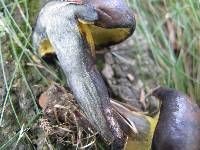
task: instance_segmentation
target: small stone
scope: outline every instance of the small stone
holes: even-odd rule
[[[111,53],[106,53],[104,57],[105,59],[105,61],[106,63],[112,65],[110,64],[114,64],[113,57]]]
[[[112,67],[108,64],[107,63],[102,71],[103,76],[104,75],[106,79],[111,79],[114,75],[114,73]]]
[[[39,106],[42,108],[44,108],[47,102],[48,98],[46,95],[42,94],[39,99]]]
[[[135,78],[132,74],[128,73],[127,76],[128,80],[133,81],[134,81]]]
[[[115,77],[119,78],[123,77],[122,78],[126,77],[126,73],[125,75],[124,70],[123,71],[120,65],[112,65],[112,67],[114,71]]]

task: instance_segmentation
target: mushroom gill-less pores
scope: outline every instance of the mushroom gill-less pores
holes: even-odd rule
[[[159,120],[154,134],[152,146],[152,150],[199,150],[200,148],[200,111],[199,107],[196,103],[180,92],[179,92],[175,90],[162,87],[160,87],[153,92],[153,95],[158,98],[162,102],[161,106]]]
[[[113,117],[107,89],[101,76],[95,66],[92,54],[94,54],[94,45],[105,45],[109,43],[116,43],[121,41],[126,38],[132,33],[135,26],[134,18],[128,14],[125,15],[121,27],[119,22],[113,22],[112,12],[116,13],[117,10],[123,12],[124,8],[128,10],[124,2],[117,2],[113,5],[106,3],[105,7],[103,1],[98,1],[100,5],[94,5],[96,1],[90,1],[88,0],[81,4],[76,4],[75,2],[53,1],[46,4],[42,9],[38,17],[33,36],[33,43],[37,50],[38,48],[42,56],[55,51],[61,66],[68,80],[71,89],[80,107],[86,115],[90,122],[108,143],[115,143],[115,149],[121,149],[124,145],[125,137],[117,122]],[[102,41],[97,38],[95,42],[95,36],[107,36],[112,35],[111,32],[115,27],[120,28],[118,37],[121,37],[121,32],[127,35],[116,41],[115,38],[109,38]],[[103,30],[112,30],[101,34],[97,32],[101,27],[103,32]],[[90,26],[92,23],[94,28],[91,30]],[[123,29],[127,27],[128,31]],[[96,25],[99,25],[96,30]],[[121,6],[123,7],[121,11]]]
[[[125,2],[123,1],[125,0],[92,0],[89,2],[91,2],[98,14],[98,18],[97,22],[96,20],[94,25],[89,25],[94,41],[96,47],[109,46],[109,45],[118,43],[124,40],[132,34],[135,29],[135,25],[136,25],[134,17],[132,12]]]

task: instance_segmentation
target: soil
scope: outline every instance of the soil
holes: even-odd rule
[[[143,41],[137,41],[139,40],[135,38],[135,34],[134,36],[130,38],[126,41],[120,44],[113,47],[111,47],[111,51],[106,53],[104,56],[105,62],[104,69],[103,67],[102,73],[110,89],[112,94],[116,97],[122,99],[120,100],[125,101],[131,105],[138,107],[139,109],[143,109],[143,104],[138,100],[140,100],[141,92],[145,90],[147,87],[145,86],[154,86],[154,84],[153,80],[156,76],[158,72],[158,70],[153,70],[150,68],[154,68],[155,64],[152,58],[151,59],[151,54],[148,48],[146,43],[142,43]],[[138,49],[134,48],[134,43],[138,42],[136,43],[141,42],[141,45],[140,49]]]

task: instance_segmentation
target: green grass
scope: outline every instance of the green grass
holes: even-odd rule
[[[27,133],[32,126],[37,122],[41,113],[36,103],[37,100],[32,88],[36,83],[32,82],[27,77],[31,75],[33,76],[37,76],[41,78],[41,82],[44,83],[44,86],[49,84],[49,83],[43,72],[48,72],[55,80],[59,80],[56,74],[53,70],[50,70],[48,66],[43,62],[44,70],[46,70],[42,72],[40,68],[37,66],[33,60],[33,54],[32,52],[34,49],[31,44],[32,27],[29,22],[29,15],[28,0],[22,0],[20,1],[16,0],[13,2],[8,1],[0,0],[0,8],[3,14],[0,19],[0,61],[3,79],[3,83],[6,89],[6,93],[3,99],[3,103],[0,109],[1,114],[0,117],[0,127],[6,119],[10,119],[15,120],[16,124],[14,125],[17,126],[19,131],[11,137],[11,133],[8,134],[8,140],[3,143],[0,143],[0,149],[9,149],[11,144],[16,148],[20,141],[24,138],[31,145],[32,143],[28,134]],[[19,111],[21,112],[17,112],[17,106],[13,106],[22,98],[15,99],[13,98],[12,89],[17,80],[19,76],[22,81],[23,86],[27,89],[28,95],[32,101],[32,105],[35,111],[35,115],[27,120],[21,117],[24,115],[23,109]],[[7,59],[5,56],[9,53],[12,57],[12,61],[14,62],[14,66],[10,67],[12,71],[7,74],[5,70],[9,68],[7,68],[5,66]],[[5,118],[6,111],[10,111],[10,107],[13,118]],[[31,68],[32,71],[30,73],[26,66],[27,62],[33,64]],[[16,20],[15,17],[20,17],[20,19]],[[8,48],[6,51],[4,47]],[[5,37],[7,42],[5,43]],[[16,11],[18,12],[16,16]],[[31,73],[35,72],[35,74]],[[7,76],[9,73],[9,77]]]
[[[136,15],[137,25],[136,32],[144,37],[147,42],[150,49],[157,64],[155,67],[160,67],[162,71],[158,78],[153,80],[159,80],[159,84],[160,84],[175,88],[184,92],[200,103],[200,25],[200,0],[182,0],[178,1],[174,0],[130,0],[130,3]],[[37,100],[32,88],[35,83],[30,82],[28,78],[31,75],[24,64],[29,63],[33,64],[31,69],[35,72],[45,86],[49,84],[46,74],[47,73],[51,75],[53,79],[61,81],[60,80],[56,73],[46,64],[41,60],[45,69],[42,70],[33,60],[33,51],[35,51],[31,44],[32,26],[30,22],[33,18],[30,17],[30,11],[28,7],[30,2],[29,0],[15,0],[11,1],[7,0],[0,0],[0,8],[5,15],[1,18],[0,29],[0,61],[3,79],[6,89],[6,95],[4,96],[3,103],[0,107],[1,114],[0,117],[0,126],[3,121],[8,107],[10,107],[12,115],[19,130],[17,133],[13,133],[4,143],[0,143],[0,149],[6,149],[13,143],[16,148],[21,139],[25,139],[31,146],[32,144],[31,139],[28,134],[29,129],[36,123],[41,115],[41,113],[36,103]],[[17,112],[15,104],[16,99],[14,99],[11,91],[17,79],[18,74],[21,78],[24,85],[27,89],[35,111],[35,116],[25,121],[20,116],[21,112]],[[7,38],[7,43],[9,46],[9,54],[11,54],[14,61],[13,71],[11,72],[9,77],[6,76],[5,65],[6,58],[4,57],[5,53],[2,41],[6,34]],[[22,16],[21,17],[20,25],[14,16],[16,9],[20,10],[18,15]],[[175,34],[175,40],[169,39],[169,33]]]
[[[175,88],[187,94],[191,97],[196,100],[200,103],[200,33],[200,0],[182,0],[178,1],[174,0],[130,0],[131,5],[136,15],[137,25],[136,32],[143,35],[146,40],[155,60],[162,70],[162,72],[159,77],[160,84],[165,85],[169,87]]]

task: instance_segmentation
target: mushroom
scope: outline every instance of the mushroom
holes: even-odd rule
[[[154,117],[150,117],[145,115],[140,112],[136,112],[129,109],[129,108],[119,104],[112,101],[113,108],[124,118],[122,119],[127,121],[131,126],[126,126],[129,124],[124,124],[125,121],[118,121],[122,127],[121,127],[123,131],[131,137],[133,137],[133,140],[129,140],[127,146],[127,150],[131,149],[148,150],[152,149],[153,150],[176,150],[180,149],[185,150],[199,150],[200,146],[200,110],[198,105],[192,100],[188,97],[182,93],[173,89],[162,87],[154,89],[151,95],[152,95],[159,99],[161,104],[160,112],[155,115]],[[137,130],[138,134],[130,129],[134,127],[134,125]]]
[[[95,45],[97,48],[106,46],[110,46],[110,45],[119,43],[119,42],[123,41],[127,38],[134,32],[136,24],[135,21],[132,11],[130,9],[124,1],[125,0],[91,0],[91,2],[98,14],[98,19],[94,24],[90,24],[89,27],[91,31],[94,41]]]
[[[153,95],[159,99],[160,99],[161,103],[161,107],[159,119],[156,129],[154,134],[152,146],[152,150],[180,150],[178,149],[185,150],[199,150],[200,146],[200,110],[198,105],[192,100],[180,92],[177,91],[172,89],[161,87],[153,91]]]
[[[87,34],[87,37],[85,37],[89,43],[90,47],[91,45],[91,50],[94,54],[94,51],[100,48],[109,46],[115,44],[119,43],[127,39],[134,31],[136,26],[135,19],[132,12],[125,2],[123,1],[125,0],[64,0],[64,2],[68,4],[72,4],[81,5],[89,3],[95,10],[98,15],[98,19],[93,22],[86,22],[79,20],[82,18],[79,18],[78,22],[80,31],[82,35]],[[55,53],[54,49],[51,44],[48,38],[45,34],[40,36],[40,32],[38,36],[33,37],[33,42],[33,43],[36,42],[35,46],[38,50],[41,57],[45,57],[50,55],[50,56]],[[39,40],[40,44],[37,43]],[[36,39],[38,40],[34,40],[35,37]],[[42,39],[38,39],[36,38],[41,38]],[[35,31],[37,30],[36,28]]]
[[[113,143],[115,149],[119,149],[123,148],[126,139],[116,120],[113,116],[111,106],[107,89],[103,80],[95,65],[94,58],[95,46],[99,47],[120,42],[125,39],[133,33],[135,26],[134,18],[131,12],[123,0],[114,0],[110,1],[102,0],[86,0],[81,2],[78,0],[69,0],[67,1],[52,1],[46,4],[42,9],[38,17],[33,35],[33,44],[37,50],[38,49],[42,56],[50,54],[54,51],[67,78],[71,89],[80,107],[91,123],[101,135],[109,144]]]

